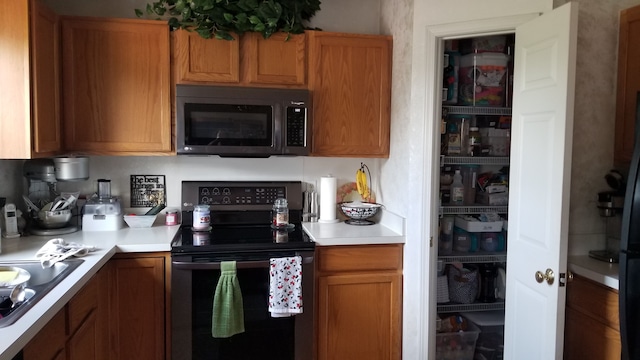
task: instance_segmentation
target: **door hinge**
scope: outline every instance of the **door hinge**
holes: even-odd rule
[[[564,273],[560,273],[559,276],[559,287],[563,287],[566,286],[566,274]]]
[[[433,247],[433,236],[430,236],[430,247]]]

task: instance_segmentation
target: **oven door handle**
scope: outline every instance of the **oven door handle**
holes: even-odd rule
[[[175,269],[184,270],[203,270],[220,269],[221,262],[194,262],[172,261],[172,265]],[[267,268],[271,265],[269,260],[259,260],[255,261],[236,261],[236,268],[239,269],[264,268]],[[313,263],[314,256],[303,257],[303,264]]]

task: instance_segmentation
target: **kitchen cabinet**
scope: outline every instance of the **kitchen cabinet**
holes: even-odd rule
[[[635,140],[635,127],[638,114],[640,83],[640,69],[637,65],[637,60],[640,55],[640,49],[635,45],[640,39],[640,5],[620,11],[618,60],[615,135],[614,156],[614,165],[622,167],[628,167],[631,161]]]
[[[312,93],[313,111],[313,127],[312,156],[385,158],[389,156],[390,124],[392,40],[391,36],[350,34],[319,31],[307,31],[308,40],[309,74],[309,88]]]
[[[564,359],[568,360],[579,359],[592,359],[615,360],[620,359],[621,349],[619,316],[618,309],[618,291],[574,274],[574,279],[567,284],[567,291]]]
[[[293,87],[304,88],[306,84],[306,39],[305,34],[297,34],[275,33],[267,39],[263,38],[261,34],[251,32],[240,35],[234,35],[235,40],[231,41],[214,39],[204,39],[196,33],[183,30],[173,32],[173,44],[175,80],[177,84],[208,84],[246,86]]]
[[[60,42],[60,24],[58,15],[36,0],[30,0],[17,3],[2,1],[5,7],[11,6],[12,11],[5,11],[0,14],[0,34],[3,34],[3,49],[0,55],[0,77],[6,90],[0,100],[0,106],[3,110],[0,120],[0,158],[25,159],[53,155],[61,149],[60,64],[59,46]]]
[[[397,360],[401,359],[402,265],[402,244],[374,245],[317,247],[317,253],[317,341],[317,360],[338,359],[380,359]]]
[[[101,286],[101,305],[109,315],[104,327],[109,339],[107,358],[112,359],[145,359],[154,360],[165,359],[166,355],[171,353],[168,348],[170,344],[168,322],[169,311],[168,302],[169,297],[166,285],[169,280],[169,255],[164,253],[133,253],[129,254],[116,254],[105,266],[105,278]]]
[[[104,155],[167,155],[172,153],[172,145],[170,65],[170,48],[169,29],[164,21],[106,18],[66,17],[62,18],[62,41],[64,118],[63,122],[65,150],[73,153]]]
[[[25,360],[50,359],[83,360],[90,359],[109,359],[106,355],[106,344],[107,334],[103,332],[103,327],[99,326],[99,321],[106,315],[101,312],[99,301],[99,285],[102,274],[100,270],[49,322],[23,349],[23,356]]]

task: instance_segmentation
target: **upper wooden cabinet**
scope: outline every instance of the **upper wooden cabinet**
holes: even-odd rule
[[[127,19],[75,17],[62,17],[62,41],[65,150],[77,153],[105,155],[138,155],[169,154],[172,150],[170,62],[170,48],[169,29],[165,21]]]
[[[341,359],[401,360],[402,306],[402,244],[390,245],[332,246],[317,248],[317,353],[317,360]]]
[[[390,36],[348,34],[316,31],[307,31],[309,52],[309,88],[312,92],[313,112],[313,132],[312,155],[319,156],[350,157],[368,157],[381,158],[389,156],[390,131],[391,76],[391,64],[392,40]]]
[[[60,110],[60,63],[59,48],[60,28],[58,16],[53,12],[36,0],[15,2],[6,0],[2,0],[1,5],[5,7],[11,7],[12,11],[3,11],[0,15],[0,39],[2,46],[0,53],[0,78],[5,91],[0,98],[0,158],[24,159],[33,157],[53,155],[61,149]]]
[[[635,123],[638,116],[640,95],[640,66],[638,62],[640,55],[640,47],[636,46],[640,38],[640,6],[622,10],[620,15],[618,69],[616,115],[614,159],[614,163],[618,166],[624,167],[630,165],[635,139]]]
[[[197,33],[183,30],[174,31],[173,37],[174,67],[176,83],[181,84],[209,84],[251,86],[292,87],[305,87],[306,77],[305,35],[277,33],[265,40],[260,33],[246,33],[240,36],[236,35],[233,41],[201,38]]]

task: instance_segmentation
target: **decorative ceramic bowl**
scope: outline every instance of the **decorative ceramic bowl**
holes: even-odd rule
[[[369,225],[374,223],[371,221],[367,220],[375,215],[382,206],[381,204],[373,203],[366,203],[354,201],[352,202],[343,202],[339,204],[342,211],[344,215],[350,219],[345,221],[346,223],[354,225]]]

